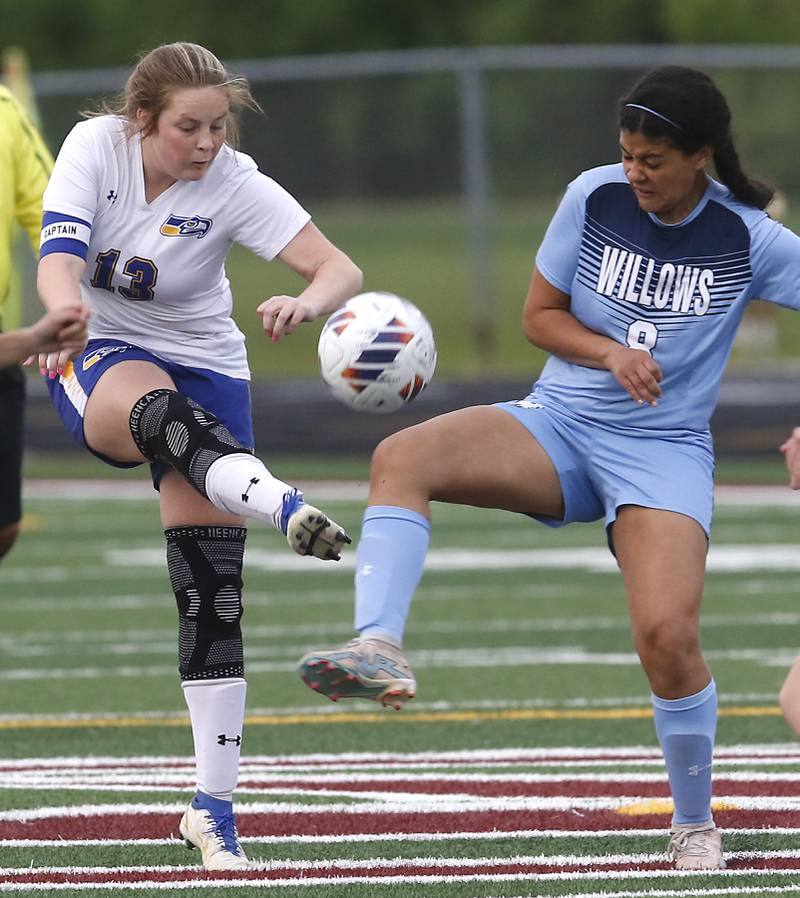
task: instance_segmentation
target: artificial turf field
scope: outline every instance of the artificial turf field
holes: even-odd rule
[[[248,539],[244,620],[249,691],[237,818],[246,851],[258,864],[245,874],[206,874],[174,835],[193,786],[190,733],[175,670],[176,614],[166,575],[156,502],[139,477],[108,482],[28,481],[24,536],[2,567],[0,656],[0,892],[136,895],[248,896],[272,889],[283,898],[400,898],[513,898],[532,895],[632,896],[800,894],[800,748],[778,713],[775,696],[799,645],[800,496],[785,489],[720,491],[704,607],[703,644],[721,692],[714,811],[725,834],[729,868],[711,875],[675,874],[663,859],[670,808],[644,680],[631,646],[621,583],[599,525],[573,526],[555,533],[516,515],[436,505],[429,566],[414,604],[405,646],[418,680],[418,698],[399,714],[368,703],[335,705],[306,689],[293,670],[306,648],[339,643],[351,634],[353,553],[339,566],[294,557],[275,532],[253,525]],[[328,483],[306,492],[357,536],[364,491]]]

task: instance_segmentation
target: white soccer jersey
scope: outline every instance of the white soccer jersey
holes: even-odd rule
[[[44,196],[41,253],[69,252],[87,261],[80,292],[91,307],[90,338],[115,339],[132,343],[177,364],[206,368],[234,377],[250,379],[243,335],[231,318],[232,298],[224,262],[233,243],[239,243],[268,260],[273,259],[307,223],[311,216],[280,185],[259,171],[253,159],[224,145],[200,181],[178,181],[150,203],[146,202],[140,135],[126,136],[125,119],[103,115],[77,124],[64,141]]]

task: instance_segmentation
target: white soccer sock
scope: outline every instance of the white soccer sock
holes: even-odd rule
[[[222,456],[211,465],[205,476],[205,490],[210,501],[216,506],[229,513],[272,523],[279,529],[279,512],[284,494],[293,488],[289,485],[274,477],[258,458],[248,453],[237,453]]]
[[[247,684],[243,678],[204,681],[198,680],[184,681],[182,685],[185,699],[190,713],[195,749],[197,780],[197,790],[218,799],[230,801],[237,783],[244,717]]]

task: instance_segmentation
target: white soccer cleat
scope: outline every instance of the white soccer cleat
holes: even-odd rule
[[[209,810],[195,808],[191,804],[182,817],[179,826],[180,832],[188,848],[200,848],[203,864],[206,870],[245,870],[250,866],[248,860],[240,843],[233,813],[215,814]]]
[[[691,870],[724,869],[725,865],[722,850],[721,836],[713,820],[702,824],[673,824],[667,850],[667,857],[673,861],[677,870]]]
[[[318,509],[306,503],[298,489],[293,489],[284,494],[282,505],[276,514],[276,523],[286,536],[290,546],[299,554],[304,556],[311,555],[324,560],[340,560],[340,552],[343,546],[352,542],[343,528]]]

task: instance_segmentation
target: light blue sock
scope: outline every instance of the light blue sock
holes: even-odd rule
[[[714,679],[697,694],[673,700],[663,699],[651,694],[656,730],[663,751],[674,803],[673,823],[702,823],[711,819],[712,762],[717,716],[717,695]]]
[[[356,598],[355,627],[364,636],[386,633],[402,644],[404,628],[413,595],[422,574],[429,541],[430,523],[425,517],[410,509],[390,506],[371,506],[366,509],[357,551],[355,585]]]

